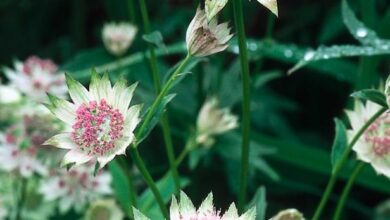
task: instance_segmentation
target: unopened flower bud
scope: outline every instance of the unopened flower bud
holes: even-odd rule
[[[294,209],[288,209],[281,211],[275,216],[270,219],[271,220],[305,220],[305,219],[302,214],[298,210]]]
[[[221,134],[238,127],[238,120],[237,116],[233,115],[228,108],[220,109],[218,101],[215,97],[207,101],[202,107],[198,116],[197,123],[197,136],[196,140],[198,144],[201,144],[207,146],[211,146],[214,142],[213,135]]]
[[[110,199],[106,199],[104,200],[99,200],[91,204],[91,205],[87,211],[84,220],[97,220],[95,219],[104,220],[121,220],[124,218],[124,214],[115,202],[115,201]]]
[[[132,25],[133,24],[122,22],[124,23],[109,23],[105,25],[102,32],[102,36],[103,42],[107,50],[112,54],[116,56],[120,56],[126,53],[126,52],[133,42],[135,38],[136,34],[138,30],[136,26]]]
[[[230,33],[230,29],[227,23],[218,24],[216,18],[210,19],[212,20],[208,22],[205,12],[202,9],[198,8],[195,16],[191,22],[187,30],[186,37],[186,41],[187,47],[189,54],[197,57],[201,57],[206,56],[220,52],[224,50],[228,47],[228,41],[234,36]]]

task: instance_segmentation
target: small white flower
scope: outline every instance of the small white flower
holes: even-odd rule
[[[97,220],[95,219],[104,220],[123,220],[124,216],[123,212],[113,199],[101,199],[103,200],[98,200],[95,202],[91,204],[91,205],[88,209],[84,218],[84,220]]]
[[[15,172],[23,177],[31,177],[35,173],[42,175],[46,175],[48,172],[47,168],[38,160],[37,155],[37,149],[32,146],[24,146],[23,139],[14,135],[10,133],[0,133],[0,169],[9,172]]]
[[[213,195],[211,192],[202,203],[198,209],[196,209],[192,202],[184,192],[180,192],[180,201],[178,202],[174,196],[172,199],[170,210],[170,219],[173,220],[228,220],[256,220],[256,208],[254,207],[249,210],[245,213],[239,216],[236,206],[232,203],[227,211],[223,214],[214,207],[213,200]],[[148,218],[138,211],[139,210],[134,209],[135,220],[150,220]]]
[[[62,165],[79,165],[88,161],[98,161],[101,169],[103,167],[117,155],[125,154],[126,149],[135,139],[133,132],[140,120],[139,116],[141,105],[136,105],[129,107],[136,85],[126,86],[126,81],[121,79],[112,87],[107,73],[102,78],[95,72],[93,71],[89,91],[78,82],[69,76],[65,76],[73,103],[67,101],[53,96],[49,96],[51,104],[48,108],[52,111],[53,114],[68,125],[72,127],[72,131],[58,134],[46,141],[43,145],[50,145],[69,150],[63,160]]]
[[[25,62],[15,61],[14,65],[14,69],[4,68],[4,72],[10,81],[12,86],[20,91],[29,97],[36,101],[43,102],[47,100],[46,93],[48,92],[62,97],[66,92],[66,87],[64,78],[63,74],[56,74],[57,66],[50,60],[44,60],[34,56],[28,58]]]
[[[87,204],[106,195],[112,194],[112,190],[110,185],[112,179],[109,173],[101,170],[95,177],[92,173],[94,168],[90,165],[86,166],[73,167],[70,171],[63,170],[59,170],[49,178],[42,180],[39,191],[43,196],[45,201],[58,201],[59,208],[62,213],[69,211],[72,207],[79,212],[84,209]]]
[[[114,55],[119,56],[123,55],[128,49],[130,47],[134,40],[138,30],[137,27],[129,23],[123,22],[121,23],[109,23],[104,25],[102,32],[102,36],[103,42],[107,50]]]
[[[218,24],[217,19],[213,17],[209,22],[205,13],[202,9],[198,8],[196,12],[195,16],[188,27],[186,34],[186,43],[189,54],[197,57],[201,57],[206,56],[220,52],[224,50],[228,47],[228,41],[234,36],[230,33],[230,29],[227,23]]]
[[[197,137],[196,139],[198,144],[202,144],[206,146],[211,146],[214,142],[213,136],[224,133],[237,127],[238,127],[238,118],[230,112],[230,109],[226,108],[220,109],[218,99],[214,97],[205,102],[205,103],[202,107],[199,113],[197,120]]]
[[[20,92],[14,88],[13,87],[4,85],[0,85],[0,105],[3,104],[10,104],[20,102],[22,97],[21,96]]]
[[[357,153],[358,159],[371,164],[378,174],[382,174],[390,178],[390,116],[388,112],[385,112],[369,126],[353,147],[353,150]],[[356,101],[354,111],[346,111],[351,125],[352,129],[348,131],[348,137],[350,141],[355,135],[374,114],[380,110],[381,106],[369,101],[364,105],[361,101]]]
[[[304,216],[298,210],[294,209],[286,209],[281,211],[275,216],[270,219],[271,220],[305,220]]]

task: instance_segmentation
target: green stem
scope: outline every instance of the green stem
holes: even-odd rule
[[[192,150],[196,147],[196,142],[193,137],[190,137],[181,153],[179,155],[177,159],[176,160],[176,166],[179,167],[182,162],[188,154]]]
[[[21,216],[22,213],[25,200],[27,185],[27,180],[23,178],[22,177],[20,184],[20,198],[18,200],[17,205],[16,220],[20,220],[22,219]]]
[[[180,193],[180,181],[178,172],[177,168],[175,164],[175,157],[173,145],[168,116],[166,113],[164,113],[161,120],[161,123],[166,150],[174,182],[177,195]],[[157,60],[154,46],[150,43],[148,43],[149,51],[150,55],[148,60],[149,60],[150,67],[156,92],[160,94],[161,88],[161,83],[160,74],[157,67]],[[149,17],[145,0],[139,0],[141,12],[143,20],[144,30],[147,35],[151,32]]]
[[[343,154],[341,158],[336,164],[334,169],[331,175],[331,177],[322,196],[321,200],[316,210],[312,219],[313,220],[318,220],[321,215],[324,208],[328,200],[342,167],[346,162],[351,151],[354,145],[369,126],[380,116],[388,109],[386,108],[382,108],[372,116],[360,129],[355,135],[354,137]]]
[[[133,146],[131,146],[131,150],[130,151],[132,158],[143,176],[147,184],[151,190],[154,195],[157,202],[165,218],[165,219],[169,220],[169,216],[168,211],[166,207],[160,192],[159,191],[154,181],[145,165],[145,164],[140,155],[137,148]]]
[[[126,174],[128,179],[129,185],[130,199],[130,203],[132,203],[128,205],[130,206],[129,212],[129,216],[132,220],[134,218],[133,209],[130,207],[134,207],[137,208],[137,193],[134,187],[133,174],[132,174],[130,169],[129,168],[126,160],[125,157],[119,157],[119,161],[122,167],[122,168]]]
[[[347,198],[355,180],[358,175],[361,171],[365,164],[366,163],[360,162],[359,162],[355,168],[348,181],[346,186],[345,186],[343,190],[342,195],[339,200],[336,210],[335,214],[334,215],[333,220],[339,220]]]
[[[136,22],[135,18],[136,20],[135,7],[134,0],[128,0],[128,8],[129,18],[130,22],[135,23],[136,23]]]
[[[136,137],[138,137],[143,133],[146,128],[146,127],[150,122],[151,121],[153,116],[163,99],[167,94],[170,90],[173,84],[178,76],[184,68],[185,66],[189,61],[191,57],[189,54],[186,57],[175,71],[170,77],[166,84],[164,86],[159,94],[153,103],[150,109],[146,115],[140,128],[137,133]]]
[[[241,69],[243,88],[242,118],[242,151],[241,160],[240,183],[240,187],[238,205],[239,209],[242,211],[245,205],[246,200],[247,188],[247,181],[249,162],[249,152],[250,130],[250,80],[249,65],[247,51],[246,39],[243,14],[242,0],[233,0],[233,6],[234,18],[237,31],[238,42],[239,46],[239,53],[241,65]]]

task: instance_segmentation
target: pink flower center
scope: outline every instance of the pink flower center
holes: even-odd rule
[[[390,151],[390,120],[389,115],[386,113],[380,117],[373,123],[372,123],[366,131],[364,135],[365,141],[371,144],[373,152],[378,156],[383,157],[381,156],[386,156]]]
[[[76,120],[73,126],[72,125],[73,130],[71,134],[71,137],[75,143],[79,146],[81,150],[91,155],[103,156],[115,148],[115,142],[123,136],[124,117],[118,110],[113,108],[107,104],[106,100],[102,99],[100,102],[92,101],[87,104],[83,104],[76,110]]]

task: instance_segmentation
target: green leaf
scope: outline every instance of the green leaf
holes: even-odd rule
[[[154,31],[154,32],[147,34],[143,35],[142,38],[147,42],[153,44],[159,48],[166,50],[166,47],[164,43],[162,33],[158,31]]]
[[[307,51],[301,60],[292,68],[287,72],[290,74],[307,65],[314,62],[318,61],[322,61],[331,59],[348,57],[361,56],[368,56],[381,55],[390,54],[390,44],[387,48],[387,46],[376,47],[372,46],[365,46],[343,45],[339,45],[341,46],[336,45],[336,46],[325,47],[321,47],[314,51]]]
[[[352,97],[373,102],[380,105],[384,107],[388,107],[385,94],[377,90],[373,89],[365,89],[352,93],[351,95]]]
[[[348,145],[348,141],[346,128],[343,122],[336,118],[334,120],[336,125],[335,130],[335,136],[334,141],[332,147],[331,157],[332,171],[333,172],[335,168],[335,166],[341,158],[345,151]]]
[[[175,94],[170,94],[166,96],[165,96],[159,104],[156,109],[153,113],[152,117],[148,124],[144,126],[143,124],[137,127],[139,128],[144,127],[144,128],[141,134],[139,131],[139,129],[136,133],[137,141],[138,142],[137,145],[143,141],[149,134],[159,121],[161,116],[165,110],[165,109],[168,104],[175,96]],[[145,112],[143,117],[148,114],[148,113],[151,109],[151,107],[150,106],[146,112]]]
[[[365,26],[362,22],[358,20],[353,12],[349,6],[346,0],[342,0],[342,14],[344,23],[347,27],[350,33],[361,43],[365,45],[369,45],[377,47],[390,48],[390,40],[385,40],[381,39],[378,37],[376,32],[372,30]]]
[[[109,163],[109,169],[112,176],[114,193],[117,200],[121,206],[123,210],[127,213],[131,213],[131,209],[130,204],[131,204],[130,195],[130,188],[127,176],[126,175],[120,165],[117,161],[118,160],[114,160]]]
[[[247,208],[248,209],[253,208],[251,207],[256,206],[256,210],[257,212],[256,216],[256,220],[265,220],[266,209],[267,205],[266,198],[266,188],[263,186],[262,186],[258,188],[255,194],[255,195],[249,204]]]
[[[150,219],[163,219],[163,217],[154,196],[150,189],[148,188],[143,192],[139,198],[138,206],[139,210],[143,212],[146,216],[150,217]],[[175,184],[172,176],[169,172],[163,177],[157,181],[156,185],[161,194],[163,199],[165,203],[167,203],[171,200],[172,196],[175,191]],[[180,184],[181,188],[185,187],[189,184],[189,180],[185,178],[181,178],[180,180]]]
[[[254,87],[259,88],[263,86],[267,83],[282,76],[282,73],[279,71],[269,71],[271,72],[262,73],[255,76],[257,76],[254,81]]]

